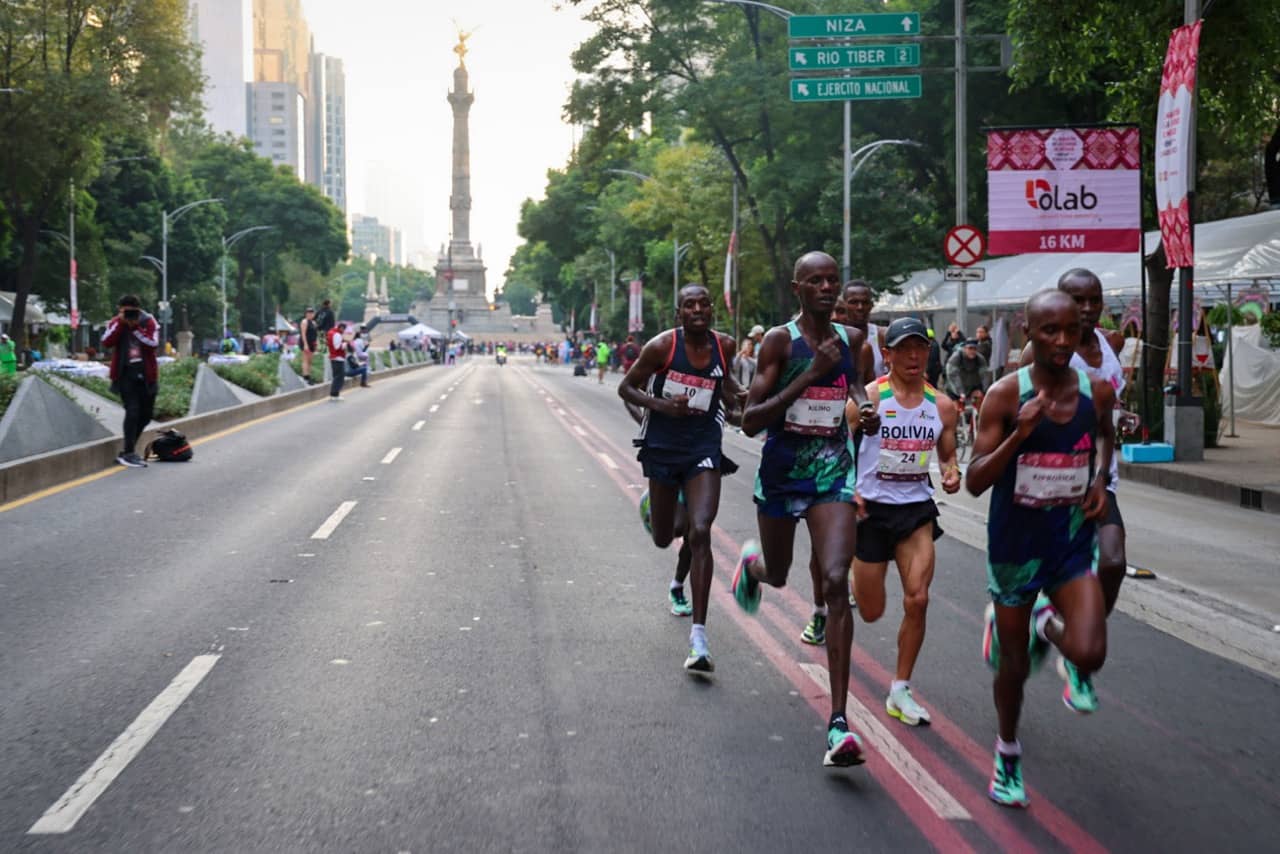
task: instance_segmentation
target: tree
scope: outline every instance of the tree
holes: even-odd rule
[[[538,301],[538,291],[535,286],[523,281],[514,281],[508,278],[502,290],[498,296],[507,302],[513,315],[531,316],[536,312]]]
[[[176,0],[10,0],[0,5],[0,88],[22,89],[21,93],[0,95],[0,197],[16,237],[18,262],[10,280],[16,295],[13,316],[13,336],[19,347],[25,343],[25,307],[38,270],[40,233],[52,212],[67,198],[72,180],[82,186],[97,170],[103,139],[161,128],[175,110],[192,107],[200,88],[199,64],[186,30],[186,3]]]

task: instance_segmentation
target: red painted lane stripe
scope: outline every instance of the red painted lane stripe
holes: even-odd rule
[[[1030,816],[1048,832],[1073,851],[1088,852],[1106,852],[1104,846],[1036,790],[1027,788],[1034,801]],[[985,779],[989,771],[990,755],[964,731],[941,715],[935,715],[931,728],[936,732]],[[854,663],[879,681],[886,682],[892,677],[868,654],[855,646],[853,652]],[[719,556],[722,568],[727,565],[729,573],[733,572],[741,545],[717,526],[713,526],[713,537],[733,554],[732,563]],[[806,602],[791,588],[782,588],[780,592],[791,613],[803,621],[812,605]],[[722,589],[715,589],[716,598],[724,606],[726,598],[732,607],[725,609],[745,632],[747,625],[730,595]],[[621,471],[606,470],[638,507],[639,499],[621,478]],[[583,424],[603,442],[616,450],[617,446],[589,420],[582,420]],[[991,818],[1002,825],[1003,836],[1013,831],[1009,817],[996,814]],[[942,760],[930,752],[928,766],[932,774],[946,767]],[[566,431],[594,456],[595,449],[572,431]],[[628,471],[639,476],[639,464],[624,456],[629,466]],[[804,680],[809,678],[783,656],[789,667]],[[986,810],[974,811],[975,816],[990,817],[993,806]],[[904,784],[914,800],[920,801],[916,793]],[[784,669],[784,674],[795,683],[795,677]],[[569,419],[557,415],[567,425]],[[818,709],[825,717],[827,711]],[[953,791],[953,797],[961,797]]]

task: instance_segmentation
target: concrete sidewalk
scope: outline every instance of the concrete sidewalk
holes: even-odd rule
[[[1120,462],[1121,479],[1229,503],[1244,508],[1280,514],[1280,429],[1237,420],[1237,438],[1222,437],[1219,447],[1205,449],[1203,462],[1187,462],[1133,464]]]

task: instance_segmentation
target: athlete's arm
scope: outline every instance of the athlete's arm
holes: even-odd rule
[[[866,333],[853,327],[845,327],[849,336],[851,352],[858,353],[855,375],[847,377],[848,399],[857,406],[858,418],[846,419],[852,429],[865,433],[875,432],[879,430],[879,414],[874,405],[870,403],[868,389],[876,378],[874,374],[874,358],[868,343]],[[864,339],[859,343],[858,338]]]
[[[1019,447],[1043,416],[1047,399],[1043,389],[1036,397],[1019,408],[1017,375],[1013,374],[999,380],[985,396],[980,413],[978,434],[975,440],[973,455],[965,479],[966,488],[974,496],[980,495],[993,485],[1012,462]],[[1014,430],[1007,430],[1011,422]]]
[[[953,494],[959,491],[961,484],[960,470],[956,460],[956,426],[958,415],[955,403],[943,394],[936,398],[936,404],[941,425],[937,445],[937,455],[942,477],[942,487],[946,493]]]
[[[729,366],[725,366],[726,370],[722,386],[726,416],[726,420],[731,424],[740,426],[743,412],[745,408],[746,392],[737,381],[732,370],[728,370]],[[716,333],[719,338],[722,352],[733,353],[733,340],[724,334]]]
[[[1119,355],[1123,348],[1125,340],[1124,335],[1117,330],[1111,330],[1103,329],[1102,332],[1105,339],[1115,353]]]
[[[1114,391],[1109,382],[1099,380],[1091,383],[1098,428],[1097,449],[1097,473],[1084,502],[1083,509],[1086,518],[1096,520],[1104,514],[1106,509],[1106,488],[1110,480],[1111,462],[1115,446],[1115,437],[1112,413],[1115,403]]]
[[[620,382],[618,392],[625,404],[648,409],[673,417],[681,417],[688,414],[688,399],[683,397],[673,400],[668,400],[651,395],[644,390],[653,376],[664,369],[671,349],[674,329],[657,335],[645,345],[639,358]]]
[[[1033,363],[1033,355],[1032,346],[1029,341],[1023,348],[1019,363],[1019,367],[1026,367]]]
[[[875,363],[873,346],[872,341],[868,340],[864,342],[859,354],[858,364],[861,381],[864,385],[869,384],[878,379],[875,375],[874,368]]]
[[[742,431],[749,436],[754,436],[781,417],[787,408],[803,395],[803,391],[839,363],[839,349],[834,339],[822,345],[807,369],[795,377],[787,386],[771,397],[765,398],[778,382],[787,360],[790,347],[790,336],[785,328],[778,327],[769,331],[763,339],[757,359],[757,371],[748,391],[747,403],[742,419]]]

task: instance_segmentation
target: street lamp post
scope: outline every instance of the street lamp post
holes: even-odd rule
[[[167,342],[169,317],[167,248],[168,238],[171,225],[183,215],[193,209],[202,205],[223,202],[218,198],[208,198],[189,203],[180,207],[172,212],[162,211],[162,250],[159,267],[162,279],[162,297],[160,309],[161,319],[161,347]]]
[[[610,259],[610,316],[612,317],[615,308],[616,286],[616,256],[615,252],[609,249],[604,249]]]
[[[226,286],[226,276],[227,258],[229,250],[240,240],[250,234],[271,229],[275,226],[254,226],[240,231],[228,237],[222,237],[221,280],[222,324],[222,334],[225,339],[229,331],[228,326],[228,310]]]
[[[842,279],[847,282],[851,276],[851,204],[852,184],[863,165],[883,147],[891,145],[904,145],[923,147],[921,143],[906,139],[883,139],[866,144],[847,156],[845,167],[845,184],[843,190],[843,202]],[[849,145],[848,140],[850,129],[846,124],[846,151]]]

